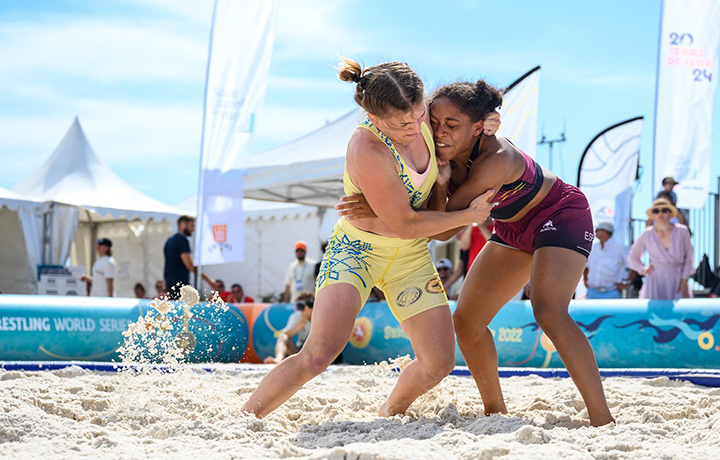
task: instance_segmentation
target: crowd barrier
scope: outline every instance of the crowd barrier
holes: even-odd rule
[[[588,338],[600,367],[607,368],[695,368],[716,369],[720,367],[720,300],[708,299],[688,299],[676,301],[619,300],[573,301],[570,306],[570,314]],[[490,329],[494,337],[500,365],[506,367],[559,368],[564,367],[552,342],[540,328],[534,318],[530,301],[508,303],[491,322]],[[411,343],[385,303],[366,303],[356,320],[350,340],[343,352],[343,362],[350,364],[373,363],[408,354],[413,355]],[[293,310],[292,306],[280,304],[266,307],[257,317],[252,336],[252,342],[260,360],[274,353],[275,338],[279,335]],[[456,366],[466,364],[456,344]]]
[[[51,360],[74,361],[119,361],[117,349],[123,342],[122,332],[126,330],[129,324],[148,312],[152,315],[159,314],[149,305],[151,301],[138,299],[40,296],[0,295],[0,361]],[[243,312],[232,305],[226,312],[211,304],[198,304],[192,308],[192,313],[187,328],[197,342],[185,358],[189,362],[239,362],[246,352],[249,340],[249,328]],[[176,335],[183,330],[183,320],[179,304],[168,316],[171,334]],[[152,339],[152,330],[146,337]]]
[[[720,369],[720,301],[712,299],[685,299],[678,302],[634,300],[572,301],[569,312],[589,340],[601,368],[681,368]],[[116,349],[122,341],[122,331],[149,308],[148,301],[132,299],[101,299],[70,297],[0,295],[0,360],[63,360],[106,361],[117,359]],[[197,339],[197,345],[188,358],[190,362],[258,362],[274,353],[275,343],[293,310],[290,304],[254,304],[235,306],[224,312],[211,305],[195,306],[189,327]],[[530,302],[509,302],[489,325],[495,340],[501,367],[559,368],[563,365],[553,344],[535,322]],[[343,362],[351,364],[373,363],[412,353],[411,344],[385,303],[366,303],[355,323],[350,340],[343,353]],[[464,360],[456,346],[456,365],[465,365]],[[176,315],[174,321],[183,321]]]

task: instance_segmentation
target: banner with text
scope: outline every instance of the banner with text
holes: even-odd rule
[[[670,176],[680,183],[676,190],[679,208],[701,208],[705,206],[709,189],[710,178],[712,123],[714,98],[718,77],[718,48],[720,40],[720,2],[716,0],[665,0],[662,14],[657,83],[654,145],[653,190],[654,195],[660,190],[663,177]]]
[[[503,104],[500,110],[502,124],[497,134],[510,140],[520,149],[533,158],[536,158],[537,134],[537,118],[539,95],[540,65],[531,70],[507,87],[503,99]]]
[[[244,162],[249,153],[248,148],[255,126],[255,119],[261,108],[265,93],[275,33],[277,5],[275,0],[216,0],[213,18],[208,63],[203,128],[197,230],[195,244],[196,250],[195,265],[207,265],[242,261],[244,256],[244,218],[242,208],[242,181]]]
[[[637,176],[641,135],[643,123],[643,117],[636,117],[611,126],[596,135],[586,148],[581,158],[578,173],[578,186],[587,197],[592,214],[594,227],[603,222],[611,222],[614,227],[613,239],[623,244],[629,244],[627,237],[631,219],[632,205],[632,189]]]

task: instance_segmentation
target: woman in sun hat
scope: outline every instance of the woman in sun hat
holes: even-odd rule
[[[667,200],[661,198],[654,201],[651,208],[647,209],[647,215],[655,223],[643,232],[631,248],[628,260],[630,267],[646,278],[640,293],[639,298],[657,300],[670,300],[691,297],[687,282],[694,270],[693,249],[688,228],[684,225],[669,222],[678,215],[678,209]],[[641,260],[646,250],[649,255],[649,264],[646,268]]]

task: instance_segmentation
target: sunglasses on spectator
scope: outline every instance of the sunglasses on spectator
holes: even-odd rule
[[[652,210],[652,213],[655,214],[664,213],[662,214],[671,213],[671,211],[669,208],[665,208],[657,209],[657,208]]]
[[[440,267],[436,269],[439,271],[446,271],[450,269],[447,267]]]

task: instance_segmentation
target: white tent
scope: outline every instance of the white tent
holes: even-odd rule
[[[319,129],[291,142],[251,157],[248,161],[243,181],[243,194],[245,198],[274,201],[289,202],[329,207],[337,203],[337,199],[343,195],[342,181],[347,144],[352,134],[364,117],[364,112],[360,109],[356,109]]]
[[[135,282],[142,282],[147,287],[162,277],[163,258],[162,251],[164,241],[172,232],[177,218],[181,212],[147,196],[126,183],[95,155],[87,140],[77,117],[65,136],[48,160],[13,191],[49,203],[50,211],[43,221],[34,220],[29,226],[40,227],[40,247],[43,247],[43,231],[50,236],[50,249],[36,256],[37,263],[62,264],[70,257],[71,265],[85,265],[88,273],[96,255],[93,242],[99,237],[107,237],[113,241],[114,256],[118,264],[115,282],[117,296],[132,296]]]
[[[242,204],[245,215],[245,255],[244,262],[204,266],[203,271],[213,278],[222,279],[225,283],[228,290],[233,283],[240,283],[247,294],[259,301],[265,296],[281,293],[284,289],[284,276],[286,267],[294,258],[294,242],[302,238],[308,245],[308,257],[317,260],[321,258],[321,246],[329,237],[337,216],[332,210],[312,206],[245,199]],[[195,215],[197,195],[194,195],[174,205],[189,215]]]
[[[174,220],[179,215],[178,211],[165,204],[153,199],[132,187],[115,174],[109,167],[96,156],[88,142],[77,118],[76,117],[70,128],[61,142],[45,163],[17,187],[14,191],[41,201],[51,201],[77,206],[106,220],[114,220],[122,218],[129,220],[139,219],[160,221],[164,219]]]
[[[33,228],[21,225],[21,219],[32,219],[37,215],[42,216],[45,207],[42,203],[4,188],[0,187],[0,260],[0,293],[26,294],[32,292],[36,272],[31,270],[27,255],[29,251],[26,242],[33,241],[32,233],[25,235],[25,231],[32,232]]]

